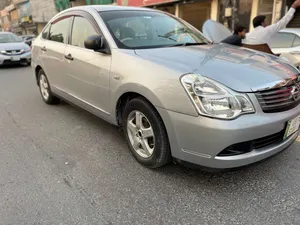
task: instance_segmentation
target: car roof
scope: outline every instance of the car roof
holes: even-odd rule
[[[65,11],[80,10],[87,10],[85,11],[95,10],[99,12],[108,11],[122,11],[126,10],[131,11],[129,10],[147,11],[156,11],[154,10],[149,8],[137,7],[122,6],[106,5],[93,5],[89,6],[83,6],[73,7]]]
[[[300,28],[286,28],[279,31],[282,32],[297,34],[299,37],[300,35]]]

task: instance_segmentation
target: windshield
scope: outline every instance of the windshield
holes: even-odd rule
[[[11,43],[18,42],[22,42],[22,39],[11,33],[0,33],[0,43]]]
[[[136,49],[150,48],[165,47],[178,46],[190,44],[206,44],[208,42],[199,31],[162,12],[148,11],[131,11],[128,10],[124,11],[112,11],[100,12],[101,16],[119,48]]]

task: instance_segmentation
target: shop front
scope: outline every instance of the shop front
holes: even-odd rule
[[[149,7],[164,11],[174,15],[183,19],[198,29],[202,31],[202,26],[204,22],[208,19],[213,18],[211,19],[216,19],[217,11],[217,4],[218,0],[196,0],[192,1],[172,0],[117,0],[118,5],[126,6]]]
[[[199,30],[202,30],[202,27],[205,21],[211,18],[212,4],[213,1],[185,1],[179,3],[179,17],[183,19],[192,25]]]

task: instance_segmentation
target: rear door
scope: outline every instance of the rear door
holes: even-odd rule
[[[43,67],[51,85],[60,89],[65,90],[67,86],[66,86],[64,77],[65,75],[65,69],[64,65],[65,59],[65,51],[67,44],[69,40],[69,32],[71,25],[72,20],[73,16],[62,16],[51,23],[47,29],[46,28],[47,33],[43,34],[45,39],[40,43],[40,53],[42,61]]]
[[[81,14],[74,17],[74,19],[71,33],[70,44],[66,47],[65,56],[67,59],[66,69],[68,76],[69,93],[78,100],[86,104],[89,108],[93,108],[100,112],[100,116],[105,117],[109,115],[109,79],[111,59],[111,55],[93,51],[85,48],[84,42],[89,36],[102,34],[102,33],[98,25],[90,14],[81,13]]]

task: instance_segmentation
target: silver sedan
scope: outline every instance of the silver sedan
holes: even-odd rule
[[[147,167],[154,168],[162,166],[174,159],[180,162],[188,162],[212,168],[233,168],[256,162],[282,151],[292,144],[298,135],[300,110],[299,71],[291,65],[277,57],[246,49],[213,44],[200,32],[184,21],[166,13],[145,8],[138,8],[107,6],[89,6],[69,9],[60,13],[51,20],[33,44],[33,59],[32,66],[43,100],[48,104],[58,104],[61,98],[85,109],[109,122],[122,128],[130,150],[138,162]]]

